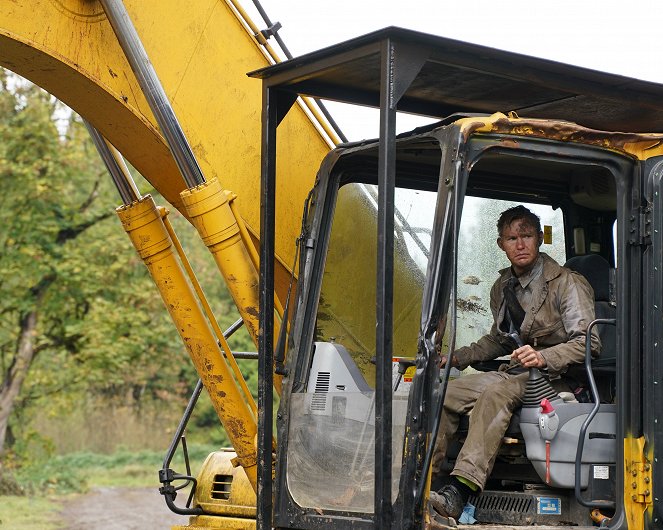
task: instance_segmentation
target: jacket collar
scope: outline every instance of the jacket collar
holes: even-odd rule
[[[552,258],[542,251],[539,255],[543,262],[543,269],[542,274],[546,282],[553,280],[561,274],[561,266]],[[499,272],[503,282],[514,276],[511,267],[507,267],[499,271]]]

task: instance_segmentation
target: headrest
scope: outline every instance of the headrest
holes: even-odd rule
[[[609,284],[610,266],[606,259],[599,255],[595,254],[577,256],[570,258],[564,266],[581,274],[588,280],[594,291],[595,300],[610,302],[610,289]]]

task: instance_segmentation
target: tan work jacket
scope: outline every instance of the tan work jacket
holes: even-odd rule
[[[553,378],[565,372],[569,364],[584,362],[585,353],[585,334],[588,324],[595,318],[593,289],[582,275],[561,266],[545,253],[541,253],[543,267],[541,275],[531,282],[532,294],[530,307],[524,307],[526,314],[521,326],[521,338],[524,344],[528,344],[541,353],[546,362],[549,375]],[[510,267],[500,271],[500,275],[492,287],[490,295],[490,305],[494,320],[490,333],[469,346],[458,349],[455,353],[462,370],[474,362],[492,360],[512,353],[513,341],[499,329],[505,314],[503,290],[505,284],[513,275]],[[597,357],[601,347],[596,327],[591,337],[592,355]],[[510,361],[509,365],[503,365],[502,369],[510,369],[518,364],[514,361]]]

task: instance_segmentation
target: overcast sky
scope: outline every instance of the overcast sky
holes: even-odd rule
[[[310,0],[260,0],[272,21],[279,21],[283,26],[280,33],[293,55],[299,55],[388,26],[398,26],[465,41],[642,79],[663,83],[663,58],[661,36],[663,21],[663,1],[633,0],[629,2],[609,0],[550,0],[546,1],[526,0],[412,0],[408,1],[344,0],[325,2]],[[377,135],[377,113],[365,112],[342,113],[332,106],[336,118],[351,139]],[[414,123],[405,118],[399,118],[398,130],[410,129]],[[261,19],[255,14],[254,21],[263,28]],[[250,0],[242,0],[246,9],[251,6]]]

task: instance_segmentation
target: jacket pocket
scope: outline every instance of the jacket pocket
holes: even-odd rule
[[[560,342],[560,338],[563,338],[562,342],[566,341],[562,335],[565,335],[564,326],[562,321],[558,320],[557,322],[534,330],[530,333],[529,338],[532,340],[536,339],[538,344],[543,345],[549,345],[549,341],[552,339],[555,344]]]

